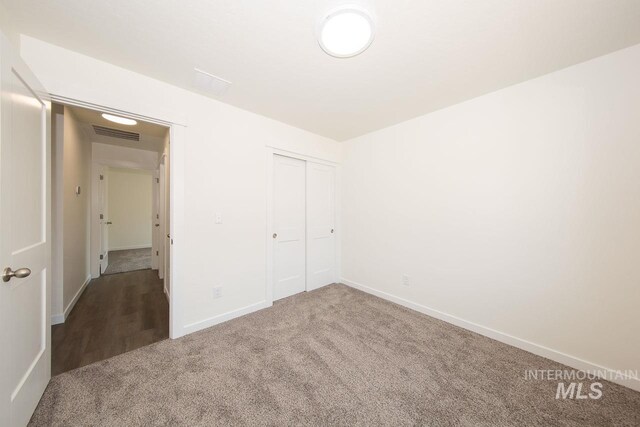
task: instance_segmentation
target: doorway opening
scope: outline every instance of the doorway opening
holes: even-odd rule
[[[169,237],[169,175],[166,166],[169,162],[170,128],[158,124],[132,120],[120,120],[129,124],[110,121],[102,111],[54,103],[52,107],[52,326],[52,371],[54,375],[168,338],[170,297],[167,274],[170,263]]]
[[[153,171],[127,168],[116,168],[100,165],[100,171],[99,195],[100,225],[101,251],[100,255],[100,274],[118,274],[132,271],[152,269],[152,259],[158,255],[152,256],[153,236],[159,220],[154,213],[153,193],[157,188]]]

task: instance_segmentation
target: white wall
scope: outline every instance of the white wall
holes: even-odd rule
[[[124,147],[108,144],[98,143],[94,142],[92,145],[92,162],[114,167],[140,169],[152,171],[157,169],[159,157],[157,152]]]
[[[435,112],[346,142],[344,146],[343,181],[343,275],[345,282],[404,299],[404,303],[433,313],[513,343],[527,347],[560,360],[581,364],[580,360],[613,369],[640,369],[640,315],[640,196],[640,45]],[[402,274],[410,275],[410,287],[402,286]]]
[[[91,143],[86,140],[72,111],[65,107],[57,106],[53,110],[52,169],[53,173],[52,182],[52,222],[54,229],[52,267],[52,315],[53,323],[63,322],[77,300],[84,286],[90,278],[90,261],[89,257],[90,237],[90,195]],[[80,195],[75,194],[77,185],[81,188]]]
[[[173,333],[179,334],[199,329],[241,313],[268,305],[266,298],[266,145],[333,161],[340,161],[341,146],[334,141],[175,87],[164,83],[31,38],[22,36],[21,55],[51,93],[156,118],[188,125],[183,129],[174,130],[184,137],[182,144],[172,142],[171,165],[172,197],[176,202],[172,213],[174,273],[171,294],[173,299],[179,287],[182,293],[176,303],[182,308],[181,330]],[[213,286],[223,286],[223,296],[217,300],[213,298]],[[214,224],[212,219],[215,212],[221,213],[223,224]]]
[[[15,19],[8,13],[6,8],[2,2],[0,2],[0,30],[5,36],[16,50],[16,52],[19,51],[20,45],[20,34],[18,29],[15,24]]]
[[[112,222],[108,229],[109,251],[118,250],[144,248],[151,248],[152,240],[152,172],[148,171],[132,169],[108,168],[108,221]]]

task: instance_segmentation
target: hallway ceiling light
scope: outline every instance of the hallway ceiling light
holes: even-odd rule
[[[113,115],[105,113],[103,113],[102,116],[105,119],[119,124],[131,126],[137,124],[137,121],[132,119],[127,118]]]
[[[342,58],[352,57],[361,53],[371,45],[374,37],[374,24],[370,15],[364,10],[356,6],[343,6],[328,13],[320,23],[319,30],[317,33],[318,41],[323,50],[328,54],[335,57]]]

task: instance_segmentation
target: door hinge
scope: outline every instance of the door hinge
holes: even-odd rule
[[[100,255],[100,260],[103,260],[103,255]]]
[[[104,176],[101,174],[100,173],[99,179],[102,180],[104,179]]]
[[[103,214],[100,214],[99,217],[99,219],[102,219],[100,220],[104,219]]]
[[[159,256],[159,251],[156,251],[156,256]]]
[[[156,178],[156,183],[159,183],[159,178]]]
[[[156,214],[156,219],[159,219],[159,214]]]

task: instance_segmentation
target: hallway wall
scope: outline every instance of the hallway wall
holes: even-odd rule
[[[54,111],[54,142],[52,154],[54,168],[52,209],[54,213],[53,223],[55,228],[53,243],[54,251],[54,261],[59,263],[53,267],[52,282],[52,323],[61,323],[73,307],[83,288],[90,279],[90,260],[89,256],[90,236],[90,195],[91,143],[85,138],[73,113],[66,107],[57,107]],[[76,194],[76,189],[79,185],[81,194]]]

